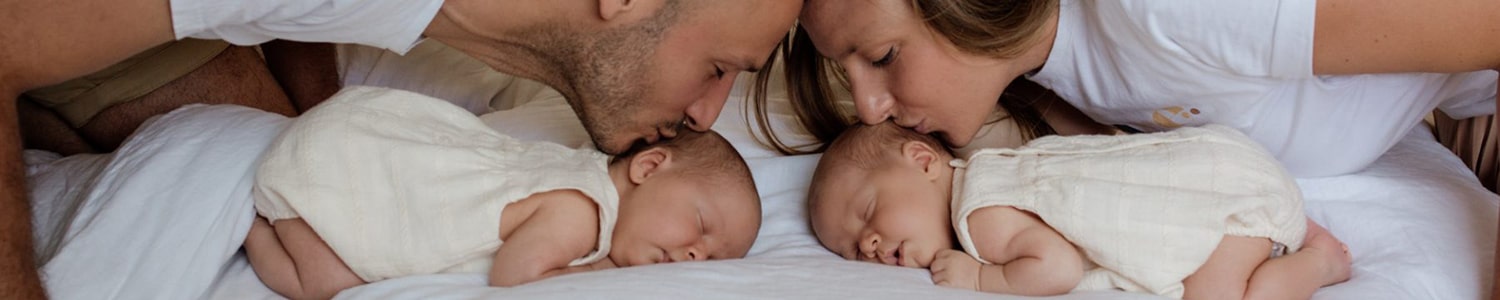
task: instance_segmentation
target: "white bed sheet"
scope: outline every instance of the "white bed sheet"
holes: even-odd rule
[[[144,174],[150,164],[118,164],[119,157],[53,160],[44,153],[28,152],[40,249],[44,257],[102,257],[130,272],[110,273],[96,266],[76,264],[66,268],[47,266],[47,285],[55,297],[80,299],[135,298],[166,298],[265,299],[281,298],[261,285],[241,253],[231,256],[221,251],[236,248],[248,229],[249,199],[230,192],[207,202],[192,189],[221,189],[243,184],[238,171],[208,172],[220,166],[202,162],[224,161],[243,162],[257,151],[250,145],[204,143],[214,136],[175,131],[186,136],[157,135],[179,145],[174,153],[194,153],[194,149],[221,149],[183,157],[155,156],[170,168],[155,168],[160,174],[138,179],[164,191],[81,192],[94,190],[98,180],[80,180],[64,174]],[[418,276],[378,282],[345,291],[339,299],[555,298],[656,299],[666,298],[755,299],[823,299],[830,298],[915,299],[1016,298],[934,287],[925,271],[841,260],[818,244],[807,226],[803,199],[817,155],[783,157],[757,143],[750,134],[739,96],[734,96],[716,126],[747,157],[763,200],[763,227],[748,259],[681,263],[610,270],[557,277],[514,288],[486,288],[483,274],[453,274]],[[1484,190],[1462,164],[1422,129],[1417,129],[1366,171],[1352,175],[1299,181],[1307,198],[1307,213],[1349,244],[1354,256],[1354,276],[1349,282],[1320,290],[1315,299],[1476,299],[1487,294],[1500,198]],[[503,115],[487,115],[486,123],[511,133],[533,133],[535,138],[575,144],[587,141],[565,104],[527,103]],[[74,234],[81,220],[113,220],[146,228],[117,228],[90,235]],[[1062,299],[1155,299],[1147,295],[1110,292],[1071,294]],[[224,119],[236,116],[253,119],[256,114],[215,108],[193,112]],[[784,106],[776,108],[772,123],[786,131],[795,125]],[[224,258],[222,263],[180,260],[205,253]],[[129,203],[128,208],[78,210],[101,203]],[[185,177],[227,174],[184,183]],[[102,283],[57,278],[90,278]],[[130,240],[161,241],[155,246]],[[222,234],[224,238],[204,238],[207,233]],[[150,264],[168,264],[174,268],[154,268]],[[57,293],[82,289],[92,293]],[[276,128],[263,128],[262,137]],[[177,247],[160,247],[166,241]]]

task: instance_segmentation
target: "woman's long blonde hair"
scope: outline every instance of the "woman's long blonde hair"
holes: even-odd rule
[[[846,76],[836,63],[823,58],[799,23],[786,37],[772,57],[771,64],[778,55],[785,60],[784,71],[788,99],[801,126],[819,141],[818,145],[788,145],[777,136],[770,125],[767,94],[773,73],[769,67],[757,74],[755,85],[750,90],[748,105],[753,105],[763,142],[785,154],[819,153],[854,121],[853,114],[837,105],[831,78],[847,89],[849,85]],[[929,28],[947,38],[961,51],[971,54],[1000,58],[1015,58],[1035,42],[1036,36],[1049,18],[1058,8],[1058,0],[910,0],[913,9]],[[1020,96],[1008,90],[996,101],[1024,130],[1023,137],[1028,139],[1055,133],[1033,106],[1036,98]]]

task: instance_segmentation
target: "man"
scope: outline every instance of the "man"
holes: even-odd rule
[[[0,98],[9,101],[0,105],[0,242],[0,299],[43,298],[31,255],[30,218],[24,188],[15,98],[22,92],[96,71],[148,48],[185,37],[216,38],[239,44],[255,44],[275,38],[311,41],[361,43],[403,52],[423,36],[440,40],[502,71],[545,83],[565,95],[597,145],[603,152],[620,153],[635,145],[674,136],[681,127],[706,131],[716,119],[737,73],[759,70],[798,14],[802,0],[729,1],[715,0],[568,0],[539,1],[455,0],[362,1],[358,0],[101,0],[33,1],[0,1],[0,51]]]

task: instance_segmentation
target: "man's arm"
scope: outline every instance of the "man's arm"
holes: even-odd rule
[[[16,99],[21,92],[96,71],[152,46],[174,40],[167,0],[70,0],[66,1],[0,1],[0,32],[0,66],[0,241],[4,241],[0,248],[0,299],[45,299],[34,262],[30,214],[21,155],[21,146]]]
[[[0,31],[0,53],[0,73],[12,95],[29,89],[59,82],[99,70],[141,51],[174,39],[168,0],[68,0],[64,1],[0,1],[0,24],[7,24]]]
[[[21,137],[18,129],[16,97],[19,94],[0,85],[0,129],[0,241],[4,241],[0,246],[0,299],[44,299],[45,295],[34,262],[30,211],[26,192],[26,185],[21,156]]]

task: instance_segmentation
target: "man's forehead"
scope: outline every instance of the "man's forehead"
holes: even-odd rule
[[[722,15],[708,17],[705,21],[713,23],[719,30],[717,45],[728,57],[724,58],[739,69],[751,72],[756,72],[762,69],[795,20],[801,7],[801,0],[780,0],[776,1],[724,1],[735,4],[722,4],[727,9]]]

